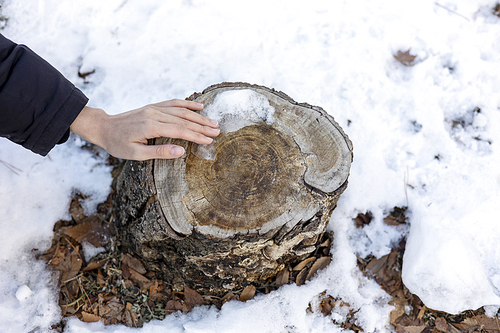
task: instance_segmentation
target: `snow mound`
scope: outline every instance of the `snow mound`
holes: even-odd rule
[[[226,91],[218,94],[212,102],[204,107],[202,114],[210,118],[218,121],[221,131],[227,133],[236,131],[244,127],[264,123],[271,124],[275,121],[273,117],[275,110],[269,103],[266,97],[250,89],[236,90]]]

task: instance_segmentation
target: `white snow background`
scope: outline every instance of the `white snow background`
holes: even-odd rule
[[[220,311],[213,307],[200,307],[188,314],[174,314],[161,321],[153,321],[138,329],[69,320],[64,332],[337,332],[343,330],[331,321],[346,315],[334,312],[331,317],[306,312],[309,302],[317,305],[320,292],[341,298],[357,309],[358,323],[366,332],[389,332],[390,298],[376,283],[364,277],[356,267],[356,255],[380,257],[409,232],[403,267],[404,284],[430,308],[454,313],[487,305],[488,313],[493,316],[500,305],[500,20],[491,13],[496,0],[273,1],[173,0],[3,0],[2,15],[9,18],[2,33],[14,41],[28,45],[84,91],[90,99],[90,105],[114,114],[163,100],[186,97],[218,82],[243,81],[279,89],[298,101],[323,107],[344,128],[355,146],[349,185],[333,214],[329,229],[335,232],[332,263],[315,278],[299,288],[292,284],[244,303],[233,301],[224,305]],[[61,218],[69,218],[68,205],[75,190],[90,196],[85,208],[91,212],[108,194],[111,181],[110,170],[102,160],[80,148],[82,140],[74,138],[54,150],[44,159],[4,139],[0,139],[0,159],[22,170],[15,173],[0,162],[0,324],[2,332],[46,332],[60,320],[56,286],[44,264],[33,257],[33,247],[43,251],[49,247],[54,223]],[[410,228],[386,226],[381,219],[395,206],[409,206]],[[414,67],[404,67],[392,55],[410,49],[417,57]],[[375,220],[363,229],[355,229],[352,218],[370,210]],[[76,75],[78,70],[93,73],[84,80]]]

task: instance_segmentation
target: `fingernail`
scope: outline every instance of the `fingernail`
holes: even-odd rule
[[[213,126],[216,127],[218,126],[218,122],[216,120],[212,120],[210,121]]]
[[[220,131],[219,129],[211,128],[209,129],[212,134],[217,135],[218,135]]]
[[[201,103],[196,103],[199,107],[203,107],[204,105]]]
[[[171,148],[172,155],[176,156],[181,155],[184,153],[184,148],[179,146],[175,146]]]

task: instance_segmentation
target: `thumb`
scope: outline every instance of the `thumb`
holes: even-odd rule
[[[184,154],[185,150],[183,147],[174,145],[169,145],[172,147],[168,147],[170,148],[171,156],[170,158],[176,158],[181,156]],[[166,149],[168,152],[168,148]]]
[[[184,154],[185,150],[183,147],[175,145],[169,144],[164,145],[149,145],[145,147],[147,150],[146,154],[148,155],[147,159],[171,159],[180,157]]]

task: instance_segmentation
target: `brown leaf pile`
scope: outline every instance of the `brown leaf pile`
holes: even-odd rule
[[[154,278],[154,273],[148,272],[139,260],[128,254],[121,253],[114,247],[113,228],[110,215],[111,205],[110,199],[100,207],[99,214],[85,217],[79,201],[85,197],[77,193],[70,204],[71,221],[59,221],[54,228],[55,234],[52,247],[43,255],[49,266],[59,275],[60,299],[59,303],[64,317],[75,316],[86,322],[102,321],[106,324],[115,324],[120,323],[133,327],[137,327],[152,319],[162,319],[168,314],[178,311],[188,312],[196,306],[206,304],[204,298],[186,285],[179,291],[174,291],[162,281]],[[86,263],[80,246],[84,240],[96,247],[107,246],[107,251],[99,254]]]
[[[315,253],[295,264],[284,268],[264,285],[249,285],[241,290],[227,293],[223,298],[206,295],[202,295],[185,284],[178,290],[156,278],[154,272],[148,272],[138,259],[117,249],[114,240],[114,229],[112,224],[111,195],[106,202],[98,206],[98,214],[86,217],[79,201],[86,197],[77,193],[70,204],[71,221],[59,221],[54,228],[53,246],[42,256],[59,276],[60,298],[59,303],[64,317],[75,316],[86,322],[102,321],[106,324],[122,324],[138,328],[151,319],[163,319],[167,315],[178,311],[189,312],[196,306],[213,304],[220,308],[226,302],[232,300],[249,301],[259,292],[266,294],[282,285],[292,282],[302,285],[330,263],[331,257],[329,252],[332,234],[325,234]],[[427,308],[416,295],[411,294],[401,280],[402,257],[405,245],[403,240],[391,253],[380,258],[372,257],[358,258],[358,267],[367,277],[372,278],[392,297],[391,304],[395,307],[390,316],[390,322],[398,333],[500,332],[499,319],[486,317],[483,309],[468,311],[455,316]],[[318,311],[327,317],[335,312],[346,318],[343,322],[334,322],[343,328],[358,332],[364,330],[356,324],[358,310],[340,299],[321,293],[316,310],[309,306],[309,311]],[[396,207],[383,219],[386,224],[396,226],[407,222],[406,209]],[[86,262],[83,255],[82,242],[87,242],[96,247],[106,246],[106,251]],[[371,223],[372,215],[368,212],[356,217],[353,222],[360,228]],[[63,332],[64,321],[52,328]]]
[[[500,323],[497,317],[491,318],[487,317],[483,308],[473,311],[468,311],[455,315],[437,311],[427,308],[419,298],[413,294],[404,286],[401,276],[403,255],[405,247],[405,239],[388,254],[379,258],[371,256],[364,258],[358,257],[358,267],[367,277],[375,280],[392,298],[390,304],[394,306],[394,310],[390,314],[390,322],[394,327],[395,333],[443,333],[500,332]],[[363,328],[356,325],[356,316],[358,309],[353,308],[350,304],[323,292],[318,297],[318,305],[314,309],[311,302],[308,311],[317,312],[327,316],[337,313],[346,319],[342,322],[332,321],[341,327],[357,332],[363,332]],[[396,226],[407,222],[406,207],[396,207],[383,219],[387,225]],[[359,214],[353,221],[356,227],[361,228],[370,223],[373,217],[371,213]]]
[[[292,265],[283,268],[275,277],[268,280],[265,285],[249,285],[241,290],[230,292],[220,298],[214,296],[202,295],[185,284],[179,291],[156,277],[154,272],[148,272],[139,259],[120,251],[115,244],[112,211],[112,194],[106,202],[98,206],[98,214],[86,217],[80,201],[86,198],[83,194],[76,194],[70,204],[71,221],[58,221],[54,227],[54,235],[52,247],[42,256],[59,276],[60,297],[59,302],[63,317],[76,316],[81,320],[87,322],[102,321],[106,324],[122,324],[132,327],[138,327],[153,319],[163,319],[167,315],[178,311],[189,312],[196,306],[213,304],[220,308],[229,300],[238,300],[244,302],[253,298],[258,292],[266,294],[282,285],[293,282],[300,286],[312,278],[318,271],[326,267],[332,259],[329,253],[332,234],[325,234],[317,250],[310,257]],[[96,247],[105,247],[106,251],[99,254],[86,263],[82,248],[83,241],[89,243]],[[63,323],[53,329],[63,330]]]
[[[380,258],[370,256],[366,258],[358,258],[358,267],[367,277],[372,278],[393,298],[390,304],[395,307],[390,316],[390,323],[394,326],[397,333],[422,333],[435,333],[484,332],[500,332],[500,327],[497,318],[489,318],[484,315],[484,309],[464,312],[458,315],[452,315],[427,308],[419,298],[408,290],[404,285],[401,276],[403,255],[405,247],[404,240],[394,248],[391,253]],[[384,218],[385,223],[389,225],[398,225],[407,221],[405,207],[401,208],[395,207],[389,215]]]
[[[321,312],[325,316],[329,316],[333,313],[345,314],[347,312],[345,316],[345,320],[341,322],[334,320],[332,321],[338,325],[342,328],[350,330],[356,332],[363,332],[363,329],[356,324],[357,319],[356,315],[359,309],[355,309],[348,303],[338,298],[334,298],[324,292],[319,295],[320,302],[318,306],[317,311]],[[309,305],[308,311],[313,312],[311,303]]]

